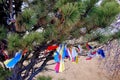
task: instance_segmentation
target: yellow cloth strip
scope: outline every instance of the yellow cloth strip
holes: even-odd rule
[[[12,58],[10,59],[9,59],[5,61],[4,62],[5,65],[9,63],[13,58]]]

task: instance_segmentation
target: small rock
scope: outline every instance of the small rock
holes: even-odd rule
[[[86,27],[82,28],[80,30],[81,33],[85,34],[87,31]]]

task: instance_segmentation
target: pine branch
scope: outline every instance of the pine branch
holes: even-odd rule
[[[47,45],[50,45],[48,44],[45,45],[44,43],[40,45],[35,49],[34,50],[33,54],[32,52],[30,52],[23,57],[20,62],[16,64],[14,68],[12,70],[13,73],[11,77],[8,78],[8,80],[24,80],[28,78],[30,75],[31,77],[29,78],[33,78],[36,74],[37,76],[38,72],[41,72],[44,68],[45,67],[47,62],[52,59],[53,59],[52,54],[53,56],[53,52],[48,53],[48,55],[46,56],[42,56],[45,55],[40,53],[41,52],[45,50]],[[28,65],[24,66],[23,64],[24,60],[25,62],[26,60],[30,54],[32,54],[34,55],[29,58],[30,62]],[[34,68],[35,64],[41,63],[40,62],[43,62],[41,66],[40,67],[40,71],[38,67],[38,70],[35,66]],[[41,54],[42,57],[39,57],[39,54]],[[37,62],[39,60],[41,61],[39,62]],[[31,72],[32,70],[32,74]],[[24,71],[24,75],[23,73]]]
[[[54,58],[50,56],[54,55],[53,54],[53,52],[51,52],[46,58],[46,59],[38,69],[32,74],[30,76],[28,79],[28,80],[32,80],[35,75],[36,75],[44,69],[48,61],[52,60]]]

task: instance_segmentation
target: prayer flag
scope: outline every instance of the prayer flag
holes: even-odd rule
[[[22,51],[18,52],[17,52],[14,58],[11,59],[5,62],[6,64],[5,64],[7,68],[12,68],[16,65],[19,60],[20,62],[20,60],[22,56]],[[9,63],[7,63],[7,62],[8,62]]]
[[[72,60],[72,53],[70,49],[71,48],[67,48],[67,50],[70,60]]]
[[[79,53],[82,53],[82,48],[79,44],[78,47]]]
[[[57,74],[59,71],[60,63],[58,63],[60,62],[56,63],[55,70]]]
[[[86,60],[91,60],[92,58],[93,57],[90,57],[86,58]]]
[[[65,70],[64,61],[62,59],[60,62],[59,72],[63,72]]]
[[[98,51],[97,51],[99,55],[101,55],[102,58],[105,58],[105,54],[103,50],[102,49],[98,49]]]
[[[76,63],[78,63],[78,59],[79,59],[77,55],[76,57]]]
[[[86,43],[86,47],[88,50],[93,49],[92,45],[91,47],[88,43]]]
[[[54,53],[54,58],[55,62],[60,62],[60,57],[58,56],[60,56],[58,52],[56,50]]]
[[[56,45],[50,45],[52,46],[48,46],[47,49],[49,51],[55,50],[55,49],[59,47]]]

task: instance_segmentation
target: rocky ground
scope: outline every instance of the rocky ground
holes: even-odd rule
[[[106,58],[103,60],[100,59],[98,60],[102,62],[100,65],[103,70],[108,74],[105,75],[108,75],[111,79],[112,80],[120,80],[120,40],[114,40],[108,43],[108,44],[103,47],[106,52]]]
[[[110,80],[104,75],[105,74],[101,72],[99,68],[99,63],[97,62],[97,58],[94,59],[90,61],[86,61],[85,58],[86,57],[81,57],[79,58],[79,62],[78,64],[70,62],[71,61],[66,60],[65,65],[66,69],[65,71],[61,73],[56,73],[54,70],[54,66],[56,65],[51,65],[47,66],[47,68],[48,70],[41,73],[39,75],[51,76],[53,79],[51,80]],[[47,64],[51,64],[55,62],[53,61],[52,61]]]
[[[66,68],[64,72],[60,73],[56,73],[54,70],[54,66],[55,66],[54,64],[52,65],[47,66],[47,71],[45,71],[39,74],[40,75],[50,76],[54,79],[51,80],[109,80],[105,74],[104,76],[104,74],[99,67],[99,64],[97,60],[99,58],[95,58],[89,61],[84,60],[87,58],[85,57],[81,57],[79,58],[79,62],[78,64],[70,62],[71,61],[66,60],[65,65]],[[51,61],[47,64],[51,64],[55,62],[54,61]]]
[[[120,75],[119,77],[120,73],[120,45],[119,40],[114,40],[114,41],[107,43],[109,44],[104,45],[103,49],[104,49],[106,54],[106,58],[104,59],[102,59],[102,58],[98,56],[94,58],[91,60],[87,61],[85,56],[80,56],[79,60],[79,64],[73,63],[70,61],[66,59],[65,62],[65,68],[66,68],[64,72],[60,73],[56,73],[54,70],[55,63],[54,61],[50,61],[43,72],[38,74],[36,77],[42,75],[47,76],[51,76],[52,78],[52,80],[120,80]]]

